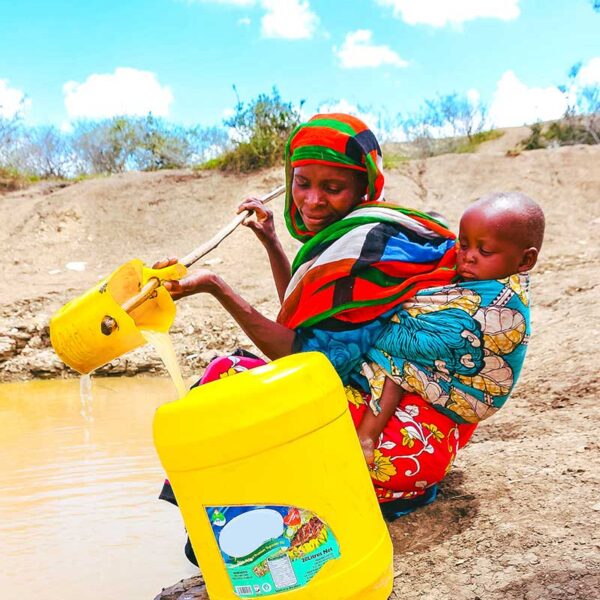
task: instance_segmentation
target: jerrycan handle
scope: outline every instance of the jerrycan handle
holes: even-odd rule
[[[253,213],[249,210],[245,210],[239,214],[229,223],[216,233],[211,239],[199,246],[179,261],[182,264],[186,267],[190,266],[215,248],[243,222],[248,217]],[[152,277],[148,281],[135,296],[132,297],[122,304],[123,310],[128,313],[135,309],[151,296],[154,291],[162,284],[158,277]],[[104,335],[109,335],[116,329],[117,325],[116,321],[112,317],[108,316],[101,321],[101,330]],[[286,186],[282,185],[258,199],[263,203],[267,203],[285,192]]]

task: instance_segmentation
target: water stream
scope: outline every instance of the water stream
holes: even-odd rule
[[[187,394],[188,389],[183,380],[172,342],[168,333],[150,330],[140,330],[141,335],[148,343],[152,345],[164,364],[176,388],[179,398],[183,398]]]

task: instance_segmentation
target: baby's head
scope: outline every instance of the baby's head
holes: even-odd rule
[[[526,195],[519,192],[498,193],[486,194],[468,207],[460,221],[457,261],[457,273],[463,278],[469,280],[498,279],[530,270],[536,263],[543,239],[545,221],[543,212],[539,205]]]

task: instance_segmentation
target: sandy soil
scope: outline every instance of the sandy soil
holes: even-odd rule
[[[417,208],[439,210],[454,226],[467,203],[488,190],[522,190],[536,198],[547,214],[547,239],[533,279],[533,338],[522,377],[509,404],[489,421],[482,424],[443,484],[439,501],[390,525],[396,551],[394,598],[412,599],[587,599],[600,597],[600,444],[598,440],[600,383],[598,358],[600,257],[597,232],[600,225],[600,147],[577,147],[535,151],[508,158],[501,143],[473,155],[449,155],[405,164],[387,174],[387,198]],[[283,172],[275,169],[243,178],[183,171],[143,174],[133,173],[63,186],[46,184],[0,197],[3,216],[0,237],[3,265],[0,292],[0,379],[70,376],[49,349],[47,323],[52,312],[130,258],[138,257],[150,263],[164,255],[184,255],[233,217],[234,208],[245,195],[264,193],[280,184]],[[215,354],[239,346],[253,348],[224,311],[211,298],[197,297],[180,302],[173,336],[185,376],[194,375]],[[204,260],[266,314],[276,315],[275,293],[263,252],[250,231],[240,228]],[[143,348],[105,367],[104,373],[163,372],[156,358]],[[162,598],[203,598],[202,586],[192,580],[163,592]],[[275,205],[279,227],[291,256],[297,245],[284,234],[280,199]],[[85,262],[83,272],[68,270],[67,263]]]

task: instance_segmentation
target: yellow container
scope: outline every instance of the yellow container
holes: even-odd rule
[[[185,266],[178,264],[162,269],[152,269],[145,267],[141,260],[135,259],[123,265],[89,291],[64,305],[50,320],[50,337],[53,348],[61,360],[81,374],[88,373],[133,349],[147,343],[138,330],[143,329],[167,332],[172,324],[175,316],[175,305],[167,290],[161,285],[151,297],[129,313],[124,311],[121,304],[133,297],[153,277],[163,280],[181,278],[186,272]],[[107,317],[111,317],[117,325],[113,332],[107,335],[101,331],[101,323]]]
[[[154,420],[155,445],[181,509],[211,600],[274,597],[283,600],[387,600],[392,590],[392,544],[377,501],[349,412],[341,381],[323,354],[311,352],[293,355],[252,370],[194,388],[185,398],[159,407]]]

